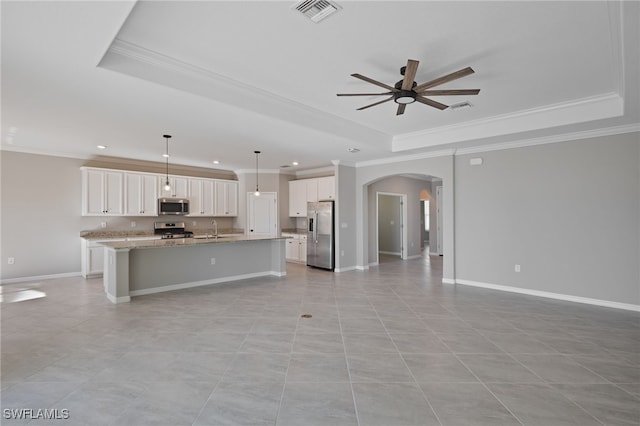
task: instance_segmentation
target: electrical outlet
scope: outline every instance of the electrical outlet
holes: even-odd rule
[[[520,271],[521,273],[521,265],[517,264],[515,264],[514,268],[515,272],[519,273]]]
[[[15,258],[13,257],[8,257],[8,264],[11,265],[15,264]]]
[[[107,222],[101,222],[101,228],[106,228],[107,226]]]
[[[130,226],[133,228],[135,228],[137,224],[136,223],[135,221],[131,221]]]
[[[216,263],[216,258],[212,257],[210,260],[210,264],[213,265],[217,264]]]
[[[197,226],[197,221],[192,221],[192,226]]]

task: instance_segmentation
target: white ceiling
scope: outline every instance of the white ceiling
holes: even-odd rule
[[[292,9],[294,1],[280,2],[268,1],[23,2],[2,1],[2,149],[83,157],[104,155],[162,162],[165,132],[174,135],[170,143],[171,162],[238,171],[255,167],[254,149],[261,150],[260,168],[274,169],[297,160],[301,165],[287,169],[293,171],[328,166],[333,160],[354,164],[448,149],[553,137],[562,134],[587,134],[598,129],[613,132],[639,128],[639,2],[576,2],[339,1],[342,10],[317,25]],[[448,105],[468,100],[474,108],[442,111],[417,103],[407,106],[405,114],[397,117],[393,101],[358,112],[356,108],[385,98],[379,97],[337,97],[335,93],[384,92],[381,88],[349,76],[355,72],[391,85],[402,78],[398,70],[409,58],[421,61],[416,77],[418,84],[471,65],[476,73],[437,88],[480,88],[480,95],[433,98]],[[361,150],[353,155],[346,150],[351,146]],[[108,145],[108,150],[97,150],[99,144]]]

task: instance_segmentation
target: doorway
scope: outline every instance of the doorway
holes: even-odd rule
[[[402,259],[407,259],[407,228],[405,225],[407,222],[407,194],[402,194],[381,192],[377,192],[376,206],[377,214],[377,243],[378,247],[376,263],[380,263],[380,255],[389,256],[396,256]]]
[[[247,229],[246,234],[250,237],[276,237],[278,232],[277,196],[277,192],[261,192],[259,196],[251,192],[247,196],[248,213],[247,218]]]

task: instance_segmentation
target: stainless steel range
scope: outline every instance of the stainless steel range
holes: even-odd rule
[[[185,238],[189,238],[193,237],[193,232],[185,230],[185,222],[154,222],[154,235],[161,235],[162,239]]]

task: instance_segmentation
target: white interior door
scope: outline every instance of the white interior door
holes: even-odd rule
[[[248,193],[248,214],[247,235],[251,237],[273,237],[277,236],[277,193],[273,192],[261,192],[258,197],[253,193]]]

